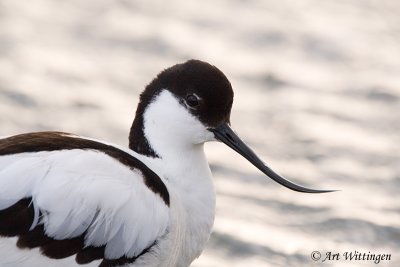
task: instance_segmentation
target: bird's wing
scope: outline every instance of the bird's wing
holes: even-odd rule
[[[130,154],[110,145],[91,140],[54,132],[26,134],[0,139],[0,236],[18,237],[17,245],[22,248],[34,248],[39,247],[42,254],[52,258],[63,258],[75,255],[77,263],[87,263],[94,260],[113,261],[120,263],[132,261],[147,251],[166,233],[169,221],[169,196],[166,186],[160,178],[140,161]]]

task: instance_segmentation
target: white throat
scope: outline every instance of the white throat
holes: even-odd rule
[[[176,158],[179,153],[184,153],[191,152],[202,149],[203,142],[214,140],[214,135],[194,116],[184,107],[174,95],[167,90],[163,90],[149,105],[144,112],[144,134],[153,150],[162,158],[167,159],[171,157]]]
[[[171,209],[173,220],[180,222],[170,224],[179,226],[171,229],[172,246],[177,243],[182,245],[173,249],[177,257],[183,260],[174,266],[187,266],[200,255],[209,237],[214,220],[215,212],[215,193],[210,169],[204,153],[203,142],[214,140],[214,134],[208,131],[206,127],[182,105],[176,97],[165,89],[149,105],[144,113],[144,133],[147,141],[160,158],[146,158],[165,181],[169,190],[171,199]]]

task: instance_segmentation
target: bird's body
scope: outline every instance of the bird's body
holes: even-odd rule
[[[180,149],[176,146],[164,154],[163,159],[142,155],[132,150],[94,140],[57,132],[44,132],[22,135],[0,139],[1,197],[12,201],[29,198],[25,203],[25,207],[32,202],[37,209],[49,211],[49,222],[47,229],[54,228],[55,232],[46,234],[62,240],[81,237],[92,222],[92,228],[99,233],[94,217],[102,218],[109,223],[109,236],[105,235],[104,241],[91,241],[86,233],[86,243],[97,246],[106,244],[111,248],[115,245],[120,252],[110,251],[110,258],[118,259],[124,256],[124,251],[133,251],[134,257],[151,247],[150,252],[135,260],[132,266],[188,266],[192,260],[200,254],[209,236],[214,219],[215,197],[210,170],[206,161],[202,145],[196,146],[191,149]],[[5,253],[1,259],[13,263],[18,258],[19,266],[35,267],[35,261],[41,262],[36,266],[50,265],[59,266],[91,266],[78,264],[75,259],[86,244],[72,244],[61,247],[69,257],[54,255],[50,251],[48,256],[44,256],[40,253],[34,253],[29,249],[16,246],[17,238],[0,238],[0,253]],[[126,238],[127,240],[144,239],[141,243],[127,242],[124,248],[112,241],[113,236],[117,241]],[[34,214],[27,214],[28,224],[38,223]],[[119,227],[125,227],[127,232],[118,237]],[[102,260],[94,260],[90,265],[99,266]],[[3,201],[1,209],[11,204]],[[107,210],[102,214],[96,214],[97,210]],[[106,246],[104,252],[107,256],[108,251]],[[45,220],[44,214],[40,214],[41,218]],[[54,240],[53,248],[58,246]],[[54,219],[54,227],[50,224]],[[156,261],[152,255],[157,255]],[[13,249],[16,253],[10,254]]]
[[[0,157],[1,176],[11,178],[0,180],[2,197],[24,199],[28,194],[33,196],[19,205],[27,207],[33,202],[38,210],[48,210],[48,229],[55,229],[51,235],[60,240],[80,238],[91,222],[92,228],[101,227],[101,220],[93,224],[95,215],[109,222],[109,235],[105,234],[105,242],[118,248],[120,253],[110,250],[110,257],[122,258],[124,251],[134,251],[137,255],[151,247],[151,252],[137,260],[133,266],[188,266],[194,255],[199,255],[209,235],[214,217],[215,201],[209,168],[205,161],[202,166],[181,165],[190,168],[191,172],[186,169],[178,170],[179,165],[163,166],[163,162],[117,146],[105,145],[97,141],[61,133],[49,132],[17,136],[13,139],[29,139],[37,150],[47,148],[58,141],[67,145],[56,150],[14,154]],[[73,241],[60,247],[63,251],[51,252],[46,256],[26,248],[15,246],[22,234],[17,237],[0,238],[0,258],[4,266],[15,266],[16,261],[21,266],[62,266],[99,266],[102,260],[95,260],[89,265],[78,264],[75,260],[77,251],[83,247],[83,243]],[[113,234],[117,240],[123,239],[134,240],[138,237],[143,242],[127,242],[122,245],[112,242]],[[178,179],[187,178],[188,184],[176,186],[174,180],[167,177]],[[32,213],[27,215],[29,225],[40,223]],[[121,226],[127,228],[123,235],[116,234]],[[53,255],[58,253],[74,254],[69,257]],[[143,169],[146,165],[154,167],[153,171]],[[1,139],[0,146],[4,140],[10,144],[14,140]],[[97,210],[108,210],[102,214],[96,214]],[[86,240],[99,246],[96,240]],[[136,203],[140,203],[144,208],[138,209]],[[28,176],[21,173],[29,169]],[[57,240],[51,246],[57,247]],[[158,255],[156,262],[152,255]],[[197,195],[188,192],[198,191]],[[169,170],[163,173],[157,170]],[[145,176],[149,181],[143,181]],[[44,239],[42,234],[38,239]]]
[[[211,174],[202,145],[208,141],[221,140],[253,162],[255,166],[280,183],[297,191],[310,192],[320,192],[294,185],[273,173],[240,141],[227,125],[233,100],[233,93],[230,83],[219,69],[204,62],[192,60],[182,64],[176,65],[162,72],[148,85],[141,98],[131,130],[129,149],[106,143],[65,133],[53,132],[30,133],[0,138],[0,267],[21,267],[58,266],[73,267],[160,266],[164,267],[187,266],[200,255],[210,235],[215,215],[215,195]]]

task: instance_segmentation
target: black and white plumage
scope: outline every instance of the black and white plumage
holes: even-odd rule
[[[249,160],[258,168],[277,182],[296,191],[313,193],[328,192],[309,189],[294,184],[273,172],[243,143],[229,127],[229,120],[233,99],[233,90],[228,80],[221,71],[205,62],[191,60],[183,64],[179,64],[163,71],[148,85],[141,96],[135,119],[131,128],[129,149],[65,133],[55,132],[30,133],[0,138],[0,266],[18,267],[59,266],[71,267],[84,266],[114,267],[119,266],[187,266],[200,255],[210,235],[215,213],[215,196],[211,173],[203,151],[203,144],[208,141],[220,140]]]

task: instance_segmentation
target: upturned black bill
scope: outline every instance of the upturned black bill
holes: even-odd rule
[[[227,123],[225,123],[215,128],[210,129],[214,134],[216,138],[224,143],[241,155],[249,161],[256,167],[265,174],[272,179],[278,183],[292,190],[305,193],[324,193],[336,191],[337,190],[319,190],[307,188],[296,184],[281,176],[268,167],[252,150],[252,149],[245,144],[236,134],[230,127]]]

